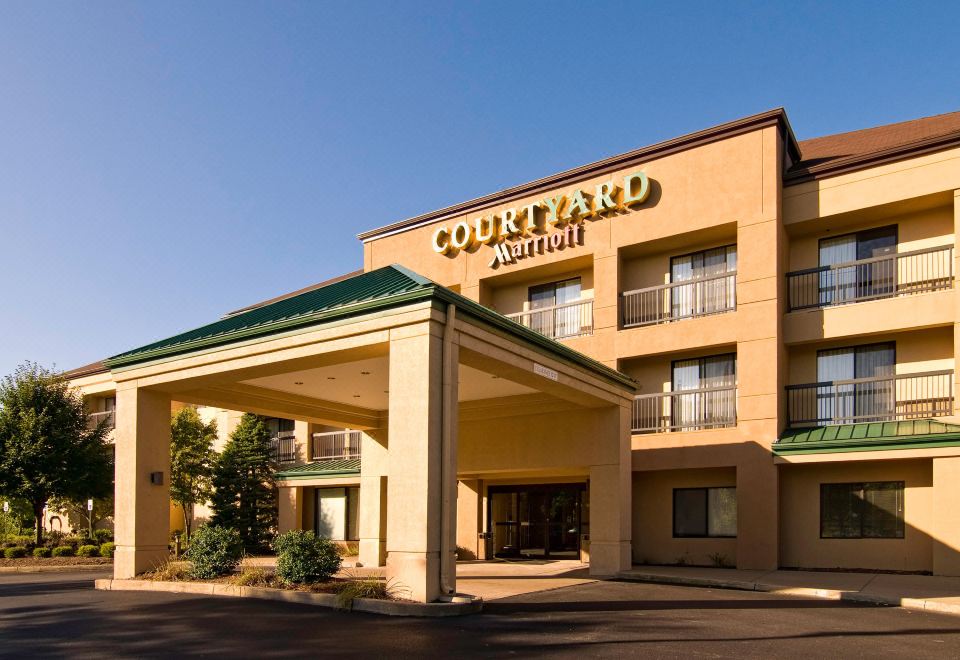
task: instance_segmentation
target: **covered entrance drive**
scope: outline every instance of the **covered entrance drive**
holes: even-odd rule
[[[495,486],[489,488],[488,538],[492,546],[487,554],[497,558],[580,559],[581,540],[589,531],[589,507],[585,484],[549,484],[545,485]]]
[[[457,546],[476,548],[482,529],[481,502],[488,480],[514,475],[550,484],[549,475],[578,475],[578,482],[590,481],[591,573],[609,575],[630,568],[630,418],[634,383],[625,376],[398,266],[390,266],[240,313],[183,334],[111,358],[107,364],[117,385],[116,578],[128,578],[151,569],[167,557],[168,484],[171,400],[296,420],[297,437],[310,438],[311,426],[361,431],[359,473],[319,474],[312,464],[298,473],[287,469],[281,483],[281,527],[317,527],[317,509],[330,516],[322,523],[350,535],[354,524],[363,566],[379,566],[415,600],[429,602],[455,593]],[[573,497],[541,526],[544,552],[575,552],[584,504]],[[331,501],[317,495],[313,488],[337,489],[324,491]],[[351,515],[351,494],[357,515]]]

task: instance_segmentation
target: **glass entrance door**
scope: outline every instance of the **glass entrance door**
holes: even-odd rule
[[[544,485],[491,487],[489,493],[489,521],[494,557],[503,558],[558,558],[579,559],[581,533],[586,533],[586,519],[584,503],[585,485],[580,484]]]

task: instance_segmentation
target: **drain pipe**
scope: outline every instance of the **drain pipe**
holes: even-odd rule
[[[455,503],[456,483],[456,468],[453,444],[453,421],[455,416],[451,414],[452,406],[457,405],[456,391],[457,383],[453,382],[452,374],[453,368],[453,341],[456,316],[456,306],[452,303],[447,305],[442,347],[442,379],[441,440],[440,461],[441,495],[440,584],[441,592],[447,596],[454,596],[456,589],[447,578],[455,568],[454,559],[454,549],[451,545],[450,538],[452,531],[448,515]],[[453,455],[453,475],[449,475],[447,465]],[[452,484],[447,482],[452,478]]]

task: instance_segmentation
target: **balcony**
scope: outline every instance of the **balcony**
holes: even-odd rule
[[[819,308],[857,302],[910,295],[952,288],[953,279],[953,246],[940,246],[787,273],[788,299],[788,311]]]
[[[640,395],[636,396],[633,404],[632,425],[632,433],[658,433],[723,428],[736,426],[736,385],[727,386]]]
[[[736,309],[736,271],[716,275],[624,292],[622,298],[623,328],[659,324],[732,311]]]
[[[593,334],[593,299],[587,299],[506,315],[510,319],[552,339],[560,339],[591,335]]]
[[[952,415],[954,402],[952,369],[911,374],[843,380],[786,386],[789,427],[817,426],[866,422],[909,420]]]
[[[295,434],[290,433],[276,436],[272,439],[272,445],[274,450],[276,463],[280,464],[296,462],[298,458],[297,451]]]
[[[361,455],[361,443],[362,431],[348,430],[313,434],[311,460],[315,461],[343,459],[359,459]]]
[[[107,411],[92,413],[87,415],[87,426],[88,430],[92,430],[98,426],[101,422],[105,422],[107,430],[113,430],[115,427],[115,411],[111,410],[112,411]]]

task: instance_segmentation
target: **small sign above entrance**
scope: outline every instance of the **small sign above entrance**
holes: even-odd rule
[[[558,381],[558,372],[543,365],[537,363],[533,363],[533,369],[534,373],[549,379],[553,381]]]

